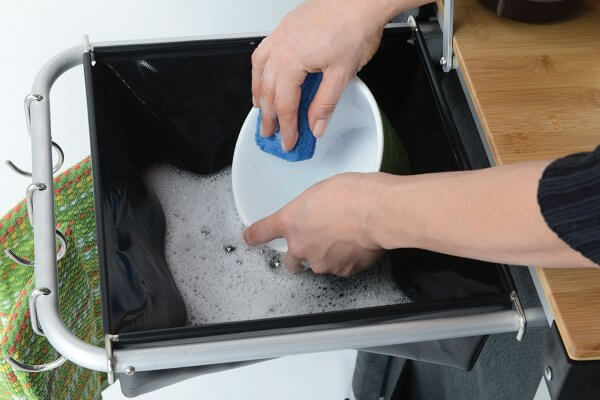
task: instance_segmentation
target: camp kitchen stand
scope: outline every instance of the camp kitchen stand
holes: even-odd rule
[[[513,332],[519,341],[530,327],[548,324],[542,307],[523,308],[508,267],[409,249],[392,252],[399,280],[413,296],[412,303],[325,313],[197,326],[169,326],[166,315],[145,306],[135,312],[151,316],[152,327],[141,322],[123,322],[132,310],[120,300],[120,293],[138,293],[114,274],[115,228],[110,223],[112,185],[126,188],[142,181],[140,167],[157,162],[173,162],[197,173],[215,172],[230,162],[237,133],[250,107],[250,56],[264,35],[249,36],[199,37],[149,41],[102,43],[85,42],[56,55],[41,69],[25,102],[27,122],[32,144],[32,182],[26,194],[29,215],[34,229],[35,261],[35,288],[29,300],[32,327],[38,335],[44,335],[62,357],[47,365],[28,365],[12,358],[8,360],[15,369],[42,372],[57,367],[67,359],[83,367],[106,372],[111,384],[118,373],[124,379],[153,371],[263,360],[287,355],[345,349],[379,348],[383,353],[388,346],[414,343]],[[490,165],[460,82],[452,49],[453,1],[448,1],[435,19],[435,7],[423,8],[416,18],[386,26],[379,52],[358,75],[365,81],[407,148],[413,173],[482,168]],[[67,330],[60,317],[57,292],[57,260],[66,252],[67,240],[55,227],[53,175],[61,167],[63,159],[61,147],[52,140],[50,126],[50,91],[54,82],[66,71],[83,63],[90,125],[105,344],[103,348],[84,343]],[[223,127],[219,142],[194,132],[204,117],[212,118],[211,110],[202,108],[205,102],[194,100],[208,95],[214,106],[227,113],[217,125]],[[171,96],[188,105],[151,118],[140,102],[159,103]],[[147,205],[125,204],[138,222],[158,211]],[[172,127],[169,135],[181,136],[178,142],[160,139],[165,132],[154,128],[161,124]],[[450,289],[446,292],[427,286],[441,275]],[[140,61],[150,65],[156,73],[152,76],[136,72]],[[151,258],[152,254],[132,256],[134,270]],[[117,75],[106,74],[106,66],[122,68]],[[472,351],[464,368],[470,368],[478,354]],[[145,283],[150,291],[162,284],[150,279]],[[167,299],[174,287],[156,289]],[[13,253],[13,257],[23,264],[33,264]],[[16,171],[27,176],[28,172],[12,165]],[[147,136],[139,137],[135,126]],[[226,84],[228,92],[218,90]],[[143,229],[135,224],[128,229]]]

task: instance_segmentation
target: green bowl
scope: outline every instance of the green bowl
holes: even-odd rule
[[[406,175],[410,173],[410,164],[408,154],[405,147],[387,117],[380,111],[382,121],[384,142],[383,157],[380,171],[383,172],[399,175]]]

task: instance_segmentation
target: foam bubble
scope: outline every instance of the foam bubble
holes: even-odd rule
[[[165,254],[170,270],[186,305],[189,325],[236,321],[345,310],[367,307],[404,303],[409,301],[393,281],[389,267],[385,261],[364,272],[349,278],[313,274],[310,270],[297,276],[290,273],[282,266],[281,254],[267,247],[248,247],[242,239],[243,225],[237,214],[233,199],[230,167],[212,175],[197,175],[172,167],[164,165],[150,168],[145,175],[150,188],[157,196],[162,206],[166,220]]]

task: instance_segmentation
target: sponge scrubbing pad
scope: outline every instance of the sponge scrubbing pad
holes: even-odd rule
[[[301,97],[298,112],[298,140],[295,146],[289,151],[284,151],[281,145],[281,134],[279,125],[272,136],[263,138],[260,134],[261,118],[261,112],[259,111],[256,128],[255,139],[259,148],[265,152],[291,162],[301,161],[309,159],[313,156],[316,144],[316,139],[310,129],[308,119],[308,110],[320,84],[322,77],[322,73],[311,73],[307,75],[301,87]]]

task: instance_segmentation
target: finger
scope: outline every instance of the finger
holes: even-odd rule
[[[261,128],[260,132],[261,136],[266,137],[272,136],[277,126],[276,112],[274,107],[275,89],[275,71],[273,71],[272,65],[268,60],[263,70],[259,100],[261,111]]]
[[[321,137],[324,133],[333,112],[349,80],[344,74],[332,69],[325,69],[322,80],[316,94],[312,101],[308,111],[309,125],[315,137]]]
[[[303,266],[301,261],[296,259],[292,256],[288,253],[285,254],[283,262],[284,266],[292,273],[294,274],[298,274],[304,272],[304,266]]]
[[[284,151],[290,151],[296,145],[298,138],[298,108],[301,96],[301,85],[306,76],[306,72],[300,70],[294,77],[290,75],[279,78],[276,85],[275,104],[277,118],[280,126],[282,143],[281,144]]]
[[[256,108],[260,107],[259,103],[262,78],[263,71],[264,67],[269,55],[270,49],[269,41],[265,38],[254,51],[251,56],[252,68],[252,82],[251,86],[252,96],[252,102],[254,107]]]
[[[283,237],[284,228],[280,220],[279,214],[275,213],[256,222],[243,231],[243,235],[244,239],[248,245],[257,245],[266,243],[278,238]]]

